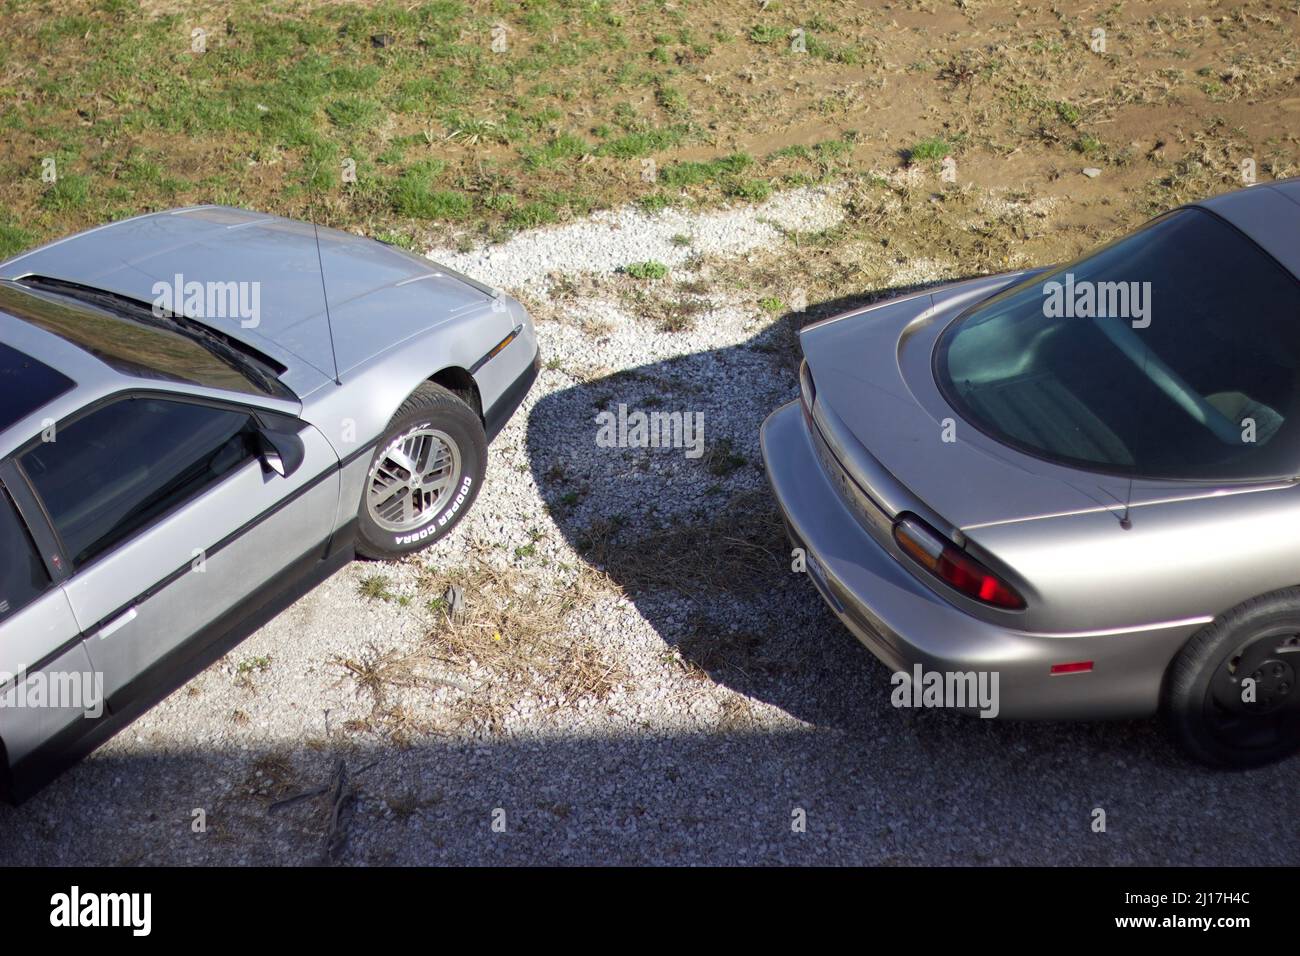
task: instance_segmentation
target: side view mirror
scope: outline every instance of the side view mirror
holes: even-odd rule
[[[303,441],[295,432],[264,427],[257,430],[258,453],[264,465],[271,471],[282,477],[287,477],[295,472],[302,464],[305,458],[305,447]]]

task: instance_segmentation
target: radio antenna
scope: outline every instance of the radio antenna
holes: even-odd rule
[[[325,310],[331,353],[334,369],[334,377],[336,385],[341,385],[337,359],[328,302],[328,296],[319,237],[319,231],[317,225],[313,222],[313,228],[315,237]]]
[[[1119,520],[1120,526],[1124,531],[1132,528],[1131,511],[1131,505],[1134,481],[1132,470],[1128,476],[1128,485],[1125,497],[1123,514]],[[1143,377],[1146,378],[1149,361],[1152,350],[1149,345],[1143,344],[1143,360],[1142,367]],[[1143,326],[1143,330],[1147,327]]]

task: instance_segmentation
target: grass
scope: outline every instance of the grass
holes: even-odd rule
[[[905,151],[907,161],[911,163],[938,160],[942,159],[952,154],[953,149],[943,138],[932,137],[916,143]]]
[[[393,649],[380,650],[373,645],[368,645],[359,657],[342,657],[336,655],[330,662],[346,671],[354,680],[357,694],[369,696],[373,714],[383,714],[391,692],[396,689],[419,686],[415,668],[421,656],[414,652],[404,652]],[[392,716],[391,710],[386,716]]]
[[[177,205],[221,201],[394,237],[413,250],[472,232],[489,240],[630,201],[651,212],[731,201],[761,202],[776,189],[849,178],[905,162],[924,164],[961,150],[965,183],[971,158],[1015,156],[1035,176],[1043,173],[1029,161],[1112,155],[1088,129],[1116,130],[1115,156],[1120,155],[1126,110],[1164,109],[1148,121],[1193,136],[1223,113],[1227,129],[1243,128],[1241,109],[1275,117],[1300,65],[1289,26],[1294,13],[1279,0],[1262,0],[1263,12],[1246,14],[1240,0],[1226,0],[1218,17],[1204,20],[1118,7],[1106,14],[1108,27],[1124,38],[1124,58],[1095,56],[1079,40],[1089,25],[1071,13],[1027,10],[1005,22],[977,5],[906,3],[907,26],[804,4],[771,4],[760,10],[618,0],[537,0],[523,5],[377,0],[362,5],[234,0],[212,13],[174,14],[150,4],[110,0],[65,10],[12,0],[0,25],[0,67],[9,67],[0,103],[0,255],[118,217]],[[1297,165],[1296,138],[1273,130],[1239,144],[1282,171]],[[925,37],[963,28],[969,17],[981,18],[981,32],[942,54]],[[902,150],[894,132],[912,128],[918,101],[934,134]],[[190,20],[206,20],[207,52],[189,50]],[[491,52],[490,29],[500,19],[510,28],[507,52]],[[56,156],[61,179],[52,186],[39,180],[41,160]],[[342,182],[343,160],[356,163],[357,183]],[[806,53],[790,49],[794,29],[803,30]],[[641,163],[650,158],[658,171],[647,179]],[[1151,171],[1181,182],[1168,167]]]
[[[443,593],[453,584],[463,590],[466,611],[456,622],[443,617],[427,635],[424,653],[460,672],[471,671],[480,675],[480,692],[461,697],[453,707],[458,725],[499,729],[505,707],[521,693],[542,693],[541,707],[550,710],[568,709],[585,699],[601,701],[629,677],[620,661],[606,659],[589,638],[567,626],[570,613],[617,595],[617,589],[606,575],[587,567],[521,577],[518,569],[499,569],[478,561],[465,568],[446,572],[429,570],[421,583],[426,593]]]
[[[390,582],[386,575],[379,574],[373,574],[362,578],[358,585],[358,592],[361,596],[371,600],[393,601],[397,599],[397,595],[390,590]]]
[[[660,332],[671,333],[683,332],[694,328],[699,317],[713,308],[713,303],[708,297],[679,285],[675,288],[665,290],[635,286],[623,291],[620,297],[622,305],[630,312],[654,324]]]
[[[237,673],[241,675],[245,675],[256,672],[263,672],[270,668],[271,662],[270,656],[256,656],[241,660],[237,666]]]
[[[734,444],[730,438],[723,437],[719,439],[714,439],[710,441],[703,457],[703,462],[708,472],[716,477],[725,477],[747,464],[747,459],[735,451]]]
[[[681,162],[668,165],[661,170],[659,178],[664,185],[677,188],[709,184],[724,185],[733,182],[736,176],[750,168],[754,162],[752,157],[744,153],[735,153],[715,160]]]
[[[20,252],[34,244],[36,238],[34,234],[26,230],[13,225],[0,223],[0,259],[7,258]]]
[[[648,261],[631,263],[623,267],[623,272],[634,279],[643,280],[661,280],[668,276],[670,269],[662,262],[652,260]]]
[[[1105,149],[1103,143],[1095,135],[1084,133],[1071,145],[1076,152],[1089,157],[1102,155]]]
[[[755,594],[770,589],[788,573],[788,548],[781,524],[764,492],[746,491],[735,495],[704,520],[646,532],[625,526],[608,518],[599,518],[585,530],[580,543],[588,560],[607,571],[633,593],[658,590],[694,595],[700,592]]]

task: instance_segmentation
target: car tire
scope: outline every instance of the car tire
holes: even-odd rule
[[[369,465],[359,506],[356,551],[362,557],[379,560],[394,559],[422,550],[448,534],[471,508],[486,474],[487,440],[480,418],[466,403],[444,387],[426,381],[397,410],[379,440]],[[446,468],[434,468],[446,459]]]
[[[1271,764],[1300,750],[1300,692],[1295,683],[1300,671],[1300,588],[1291,588],[1251,599],[1216,619],[1192,636],[1170,665],[1162,693],[1162,714],[1170,733],[1186,753],[1206,765],[1242,769]],[[1253,687],[1245,683],[1246,677],[1254,681]]]

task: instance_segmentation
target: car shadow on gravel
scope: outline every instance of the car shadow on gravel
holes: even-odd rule
[[[937,711],[901,712],[889,705],[890,673],[839,624],[802,573],[792,573],[791,551],[763,473],[758,437],[762,420],[778,406],[798,396],[799,327],[915,288],[824,302],[785,316],[740,344],[674,357],[577,383],[539,398],[527,419],[527,449],[534,478],[558,528],[588,562],[610,575],[684,666],[727,688],[776,707],[807,723],[860,735],[907,734],[919,726],[935,744],[982,751],[1008,745],[1095,748],[1099,738],[1135,739],[1154,752],[1168,752],[1153,721],[1089,725],[1045,722],[1015,726]],[[602,447],[597,441],[604,412],[615,422],[638,411],[703,415],[703,453],[693,458],[680,447]]]
[[[885,732],[865,736],[812,729],[489,739],[458,743],[432,736],[380,746],[342,728],[312,742],[274,744],[250,735],[221,746],[150,748],[141,741],[92,756],[18,808],[0,806],[0,865],[62,865],[575,864],[1134,865],[1282,865],[1294,862],[1296,842],[1286,823],[1300,811],[1300,794],[1286,765],[1229,777],[1135,753],[1112,736],[1084,731],[1088,752],[1032,746],[1043,738],[1012,728],[996,735],[978,719],[960,734],[940,733],[894,714]],[[1242,824],[1240,809],[1268,805],[1274,827]],[[1089,829],[1097,806],[1106,809],[1110,827],[1103,837]],[[841,670],[861,666],[841,655]]]
[[[377,747],[341,730],[314,745],[147,749],[97,753],[20,807],[0,806],[0,865],[493,865],[526,864],[1114,865],[1153,864],[1282,865],[1295,860],[1295,839],[1277,839],[1264,827],[1239,825],[1241,806],[1267,805],[1283,820],[1300,810],[1291,776],[1284,767],[1219,779],[1212,789],[1187,785],[1211,774],[1195,767],[1152,764],[1109,735],[1095,735],[1090,753],[1027,747],[1015,730],[995,744],[985,727],[954,740],[895,716],[887,733],[868,737],[808,730],[496,739],[456,743],[434,737]],[[1088,829],[1096,806],[1106,809],[1111,826],[1104,838]]]

